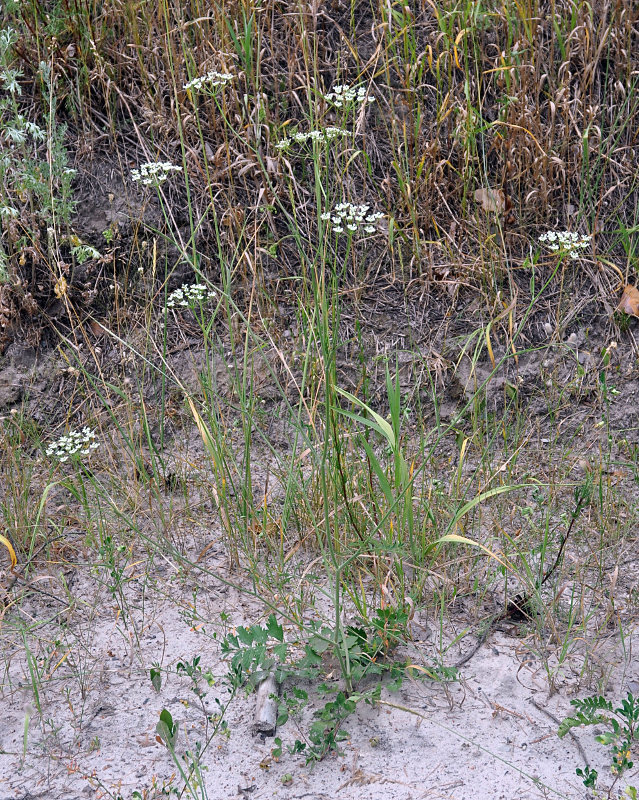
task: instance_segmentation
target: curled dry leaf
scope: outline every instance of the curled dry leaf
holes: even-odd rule
[[[15,551],[9,539],[3,535],[0,535],[0,543],[8,550],[10,558],[12,571],[17,564],[17,560],[16,556]]]
[[[630,315],[639,316],[639,290],[636,286],[626,285],[623,292],[621,299],[617,307],[617,310]]]
[[[506,205],[506,199],[503,190],[482,187],[474,192],[474,199],[486,212],[490,212],[498,214],[504,212]]]

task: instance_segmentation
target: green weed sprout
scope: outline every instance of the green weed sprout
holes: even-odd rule
[[[611,770],[616,779],[633,766],[632,755],[633,742],[639,739],[639,700],[630,691],[619,707],[613,709],[613,704],[602,696],[595,696],[571,701],[577,712],[574,716],[567,717],[562,721],[557,733],[561,739],[574,727],[597,725],[605,725],[609,730],[596,736],[596,741],[611,748]],[[587,766],[585,770],[577,769],[577,774],[584,778],[583,782],[586,787],[594,787],[597,777],[597,771]],[[628,796],[633,796],[632,791]]]

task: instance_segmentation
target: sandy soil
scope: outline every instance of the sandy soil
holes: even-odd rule
[[[178,578],[170,565],[159,562],[150,581],[130,581],[125,588],[131,614],[126,627],[105,588],[80,568],[66,601],[50,602],[30,598],[4,622],[3,726],[0,735],[0,800],[72,800],[120,796],[128,800],[136,789],[145,798],[161,797],[160,786],[182,786],[169,750],[155,739],[160,710],[166,707],[180,724],[178,754],[206,740],[206,717],[185,676],[176,674],[176,664],[200,654],[202,670],[217,676],[205,699],[207,711],[216,711],[215,697],[226,702],[224,676],[228,669],[220,654],[221,612],[229,615],[225,627],[262,621],[252,600],[208,577],[198,597],[198,623],[192,616],[192,577]],[[393,800],[556,797],[583,798],[589,796],[574,772],[585,756],[610,784],[608,753],[594,741],[592,729],[582,729],[560,741],[556,734],[558,721],[570,712],[570,700],[584,683],[597,684],[610,698],[639,688],[639,663],[632,658],[636,630],[627,634],[623,656],[615,630],[591,655],[586,676],[578,644],[560,666],[555,658],[556,647],[548,641],[548,663],[557,689],[550,697],[548,672],[523,631],[513,626],[495,631],[460,672],[459,681],[444,683],[406,678],[398,692],[383,691],[380,705],[361,704],[344,726],[350,735],[339,754],[331,754],[311,769],[301,755],[272,758],[273,739],[252,736],[255,694],[237,694],[227,710],[228,734],[216,734],[203,757],[207,798],[389,798]],[[413,642],[398,655],[418,665],[431,666],[438,639],[436,623],[417,617],[412,623]],[[28,629],[28,642],[40,642],[40,653],[32,652],[31,668],[40,670],[38,713],[20,629]],[[295,721],[289,720],[277,733],[287,745],[300,736]],[[443,656],[450,664],[473,644],[471,634]],[[162,686],[158,694],[151,685],[149,669],[154,663],[162,666]],[[31,714],[25,755],[23,751],[25,715]],[[309,722],[310,708],[299,722],[301,730]],[[222,548],[212,559],[223,567]]]

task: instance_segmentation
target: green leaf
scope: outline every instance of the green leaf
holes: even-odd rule
[[[310,647],[313,651],[315,653],[319,655],[323,654],[327,650],[331,647],[331,642],[324,638],[317,636],[312,636],[306,648]]]
[[[449,526],[449,530],[455,527],[460,520],[472,509],[486,500],[498,495],[524,488],[529,488],[531,484],[519,484],[510,486],[500,486],[479,494],[460,508],[456,513]]]
[[[381,488],[389,508],[393,508],[394,504],[394,498],[390,483],[384,471],[368,441],[362,437],[362,445],[365,450],[371,466],[377,477]]]
[[[156,726],[156,732],[169,749],[174,749],[177,743],[179,723],[173,721],[172,715],[167,709],[163,709],[160,715],[160,719]]]
[[[271,614],[268,619],[267,623],[266,630],[270,636],[280,642],[283,642],[284,637],[283,626],[278,623],[274,614]]]
[[[152,685],[155,691],[159,693],[161,689],[161,685],[162,681],[160,668],[152,667],[150,670],[150,677]]]
[[[254,642],[258,644],[262,645],[266,644],[269,635],[266,628],[262,628],[260,625],[255,625],[251,627],[251,632],[254,638]]]
[[[254,632],[253,628],[249,629],[241,626],[237,628],[237,636],[239,640],[242,644],[248,645],[252,645],[254,641]]]
[[[284,642],[273,647],[273,653],[281,662],[285,662],[288,652],[288,644]]]
[[[229,634],[222,642],[221,647],[222,653],[226,655],[226,654],[230,653],[231,649],[237,649],[239,646],[239,642],[237,636]]]
[[[588,714],[580,713],[574,717],[566,717],[561,723],[558,730],[558,736],[562,738],[574,727],[587,726],[595,724],[608,723],[608,718],[599,714],[591,713]]]
[[[335,389],[338,393],[363,410],[372,417],[372,419],[355,414],[352,412],[341,409],[336,409],[342,414],[375,430],[386,439],[392,449],[396,450],[396,439],[391,424],[359,399],[350,393],[336,386]]]
[[[168,726],[169,730],[172,730],[174,725],[172,715],[167,709],[163,709],[160,714],[160,720]]]
[[[289,716],[287,710],[280,707],[277,719],[276,724],[278,728],[284,725],[288,720]]]
[[[321,656],[316,653],[309,645],[305,645],[305,656],[297,663],[301,668],[321,665],[322,661]]]
[[[605,711],[612,712],[612,703],[608,701],[602,696],[591,696],[591,697],[580,699],[575,699],[571,701],[571,704],[580,711],[591,716],[597,711]]]

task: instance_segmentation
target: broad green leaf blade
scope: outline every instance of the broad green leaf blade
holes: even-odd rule
[[[150,677],[154,690],[159,693],[161,689],[161,685],[162,681],[161,672],[158,668],[152,667],[150,670]]]
[[[387,433],[379,427],[375,420],[370,419],[350,411],[339,408],[337,411],[343,416],[347,417],[372,429],[385,439],[387,438]]]
[[[470,511],[482,502],[495,496],[531,486],[533,484],[520,484],[511,486],[501,486],[481,493],[468,502],[458,510],[449,525],[448,530],[453,529],[462,518]]]
[[[370,445],[366,440],[362,438],[362,443],[370,462],[371,466],[377,477],[381,488],[387,502],[388,506],[392,509],[394,505],[394,500],[392,490],[389,482],[385,474]]]
[[[274,614],[271,614],[267,621],[266,629],[269,635],[273,638],[280,642],[283,642],[283,637],[284,637],[282,625],[278,623],[276,618]]]
[[[338,409],[344,415],[349,416],[378,431],[386,439],[393,450],[395,450],[396,444],[396,439],[391,424],[359,399],[350,393],[338,387],[334,387],[337,392],[371,416],[373,420],[355,415],[350,412]]]

